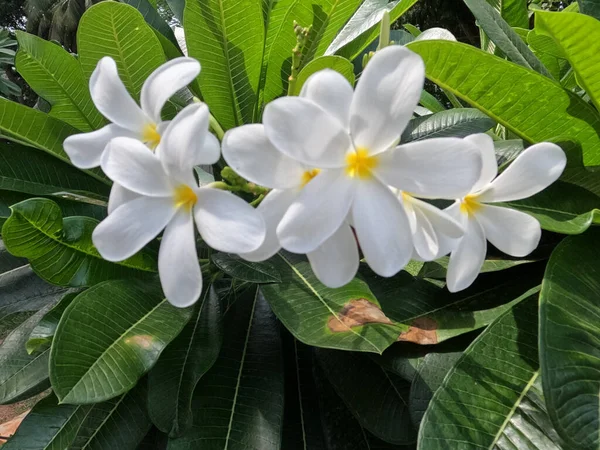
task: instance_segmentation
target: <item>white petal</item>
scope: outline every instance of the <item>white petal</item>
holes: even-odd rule
[[[134,132],[141,133],[145,125],[151,123],[152,119],[146,115],[133,99],[127,91],[119,76],[115,61],[109,57],[104,57],[98,63],[90,78],[90,93],[93,101],[99,111],[108,119],[115,124]]]
[[[282,189],[296,188],[301,184],[304,171],[304,166],[293,159],[277,150],[267,138],[262,124],[251,124],[241,126],[228,131],[223,138],[223,157],[228,164],[236,173],[250,181],[269,188]]]
[[[263,261],[275,255],[281,248],[276,232],[277,227],[285,213],[291,204],[298,196],[301,191],[292,189],[286,190],[272,190],[258,206],[257,210],[262,216],[265,222],[266,228],[266,234],[265,239],[259,248],[252,252],[239,254],[241,257],[249,261]]]
[[[368,64],[357,85],[351,108],[350,121],[350,129],[355,147],[367,149],[371,155],[384,151],[397,144],[401,134],[411,117],[413,112],[419,101],[424,82],[424,65],[420,56],[404,47],[400,46],[391,46],[378,51]]]
[[[413,208],[414,221],[411,221],[411,229],[414,248],[419,257],[426,261],[434,259],[439,250],[438,238],[434,228],[427,216],[418,208]]]
[[[331,288],[337,288],[343,286],[351,281],[357,273],[359,265],[359,256],[358,247],[354,235],[350,226],[344,223],[337,231],[320,246],[315,250],[307,254],[312,269],[318,279],[325,285]]]
[[[139,194],[151,196],[172,196],[172,188],[162,166],[160,161],[145,145],[138,141],[130,138],[115,138],[107,146],[102,159],[102,169],[113,181],[118,183],[127,189]]]
[[[141,106],[143,111],[156,123],[161,122],[161,111],[166,101],[178,91],[186,86],[196,78],[200,72],[200,66],[199,62],[192,58],[184,57],[180,57],[169,61],[158,68],[147,78],[142,87],[141,94]]]
[[[345,154],[351,147],[351,141],[348,133],[337,119],[315,103],[305,98],[295,97],[282,97],[268,104],[265,109],[263,119],[266,135],[276,148],[288,156],[308,166],[322,168],[339,168],[345,165]]]
[[[197,192],[198,200],[194,208],[194,213],[196,224],[200,234],[207,244],[216,250],[229,253],[246,253],[254,251],[263,243],[266,234],[265,223],[260,213],[242,199],[228,192],[210,188],[199,188]]]
[[[345,129],[349,129],[350,108],[353,96],[353,89],[347,79],[339,73],[330,69],[326,69],[315,73],[308,78],[304,84],[301,91],[300,96],[311,100],[316,103],[333,116],[337,118]]]
[[[545,142],[531,146],[522,152],[503,173],[498,176],[479,196],[479,200],[485,202],[503,202],[527,198],[543,190],[559,178],[566,166],[566,157],[563,150],[557,145]]]
[[[186,307],[196,303],[202,291],[202,278],[196,249],[194,223],[192,213],[182,208],[175,215],[171,221],[166,227],[161,241],[158,260],[159,275],[164,293],[169,302],[178,307]]]
[[[137,134],[133,133],[128,130],[113,124],[109,124],[104,127],[92,132],[77,134],[67,137],[63,143],[64,149],[73,164],[78,168],[87,169],[99,166],[101,163],[101,158],[107,144],[114,138],[119,136],[136,138]]]
[[[409,261],[412,253],[413,247],[409,222],[403,207],[398,199],[388,187],[375,180],[365,180],[358,185],[354,202],[352,206],[352,219],[359,243],[366,261],[374,272],[381,276],[390,277],[402,269]]]
[[[95,246],[104,259],[111,261],[121,261],[133,255],[143,248],[146,244],[157,236],[169,222],[175,213],[175,207],[171,199],[147,197],[142,196],[122,205],[114,211],[95,228],[92,237]]]
[[[533,217],[523,212],[507,208],[488,205],[481,205],[480,209],[476,211],[477,219],[483,227],[487,239],[501,251],[512,256],[519,257],[524,257],[533,251],[539,243],[541,236],[541,228],[539,222]]]
[[[447,213],[447,211],[443,211],[436,207],[424,201],[413,197],[411,200],[413,207],[417,208],[426,216],[433,226],[436,231],[436,234],[441,234],[449,237],[455,239],[462,237],[464,233],[464,230],[460,222]]]
[[[480,176],[482,163],[480,153],[477,149],[463,139],[457,138],[434,138],[426,140],[408,143],[395,148],[378,156],[379,160],[374,172],[384,182],[416,196],[433,198],[454,199],[461,197],[469,193],[473,185]]]
[[[345,174],[343,170],[331,170],[321,172],[304,187],[299,197],[290,207],[281,221],[277,229],[277,234],[282,247],[294,253],[304,254],[313,251],[334,233],[340,226],[348,214],[354,195],[356,183]]]
[[[159,146],[160,159],[169,172],[180,173],[191,172],[194,166],[203,164],[210,165],[218,161],[220,154],[219,147],[214,145],[213,141],[208,138],[209,146],[204,146],[207,141],[209,121],[209,109],[204,103],[195,103],[185,107],[170,123],[164,133]]]
[[[113,183],[110,193],[107,208],[108,214],[112,213],[116,209],[123,204],[135,199],[141,196],[125,188],[117,183]]]
[[[466,136],[464,139],[479,150],[481,152],[482,162],[482,168],[479,179],[472,188],[471,192],[476,192],[487,186],[497,175],[498,169],[494,146],[493,140],[489,135],[482,133]]]
[[[464,223],[465,233],[451,254],[447,272],[447,287],[450,292],[457,292],[470,286],[477,277],[485,259],[487,249],[486,240],[483,229],[479,223],[475,218],[464,215]]]

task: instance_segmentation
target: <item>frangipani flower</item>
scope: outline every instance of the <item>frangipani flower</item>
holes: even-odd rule
[[[196,78],[200,71],[200,64],[192,58],[182,57],[171,60],[158,68],[147,78],[142,87],[139,107],[129,93],[119,77],[115,61],[109,57],[104,57],[98,63],[90,79],[89,85],[91,97],[96,107],[111,123],[96,131],[69,136],[64,142],[65,151],[75,166],[84,169],[100,166],[103,153],[108,143],[116,137],[128,137],[139,140],[153,150],[157,147],[168,122],[161,120],[161,110],[169,98]],[[108,208],[109,213],[122,203],[137,197],[116,183],[111,192]]]
[[[321,171],[300,163],[278,151],[266,137],[263,124],[253,124],[234,128],[226,133],[223,140],[223,157],[236,172],[248,180],[263,186],[273,189],[260,204],[257,209],[263,216],[266,224],[266,237],[263,243],[256,251],[239,255],[248,261],[262,261],[271,257],[282,248],[276,234],[276,228],[289,207],[298,197],[303,187]],[[358,268],[359,263],[357,246],[350,226],[346,223],[328,239],[314,250],[306,253],[314,273],[325,284],[331,287],[340,287],[351,281]],[[307,96],[306,90],[302,90],[301,96]]]
[[[149,151],[139,140],[123,137],[112,139],[102,158],[102,168],[110,178],[135,194],[136,198],[118,206],[93,232],[93,243],[105,260],[121,261],[135,254],[164,229],[158,257],[159,273],[162,286],[168,300],[176,306],[184,307],[193,304],[201,294],[202,280],[195,244],[194,221],[203,240],[216,250],[232,253],[252,252],[261,245],[265,236],[265,224],[260,214],[243,200],[230,193],[209,187],[199,187],[193,175],[194,165],[213,164],[219,159],[219,147],[208,130],[208,108],[203,104],[192,104],[183,109],[167,127],[155,154]]]
[[[366,261],[377,274],[388,277],[398,272],[409,260],[413,251],[410,226],[406,212],[389,186],[426,198],[456,198],[466,194],[478,178],[482,163],[479,151],[468,142],[458,138],[442,138],[419,141],[397,146],[402,132],[419,100],[424,80],[424,67],[420,57],[406,48],[391,46],[377,52],[363,73],[355,91],[339,73],[326,70],[312,75],[303,88],[304,96],[279,98],[266,106],[263,119],[265,136],[278,151],[305,167],[321,169],[305,186],[286,212],[277,228],[277,234],[282,247],[295,253],[312,253],[350,222],[355,231]],[[350,239],[339,240],[331,257],[337,256],[339,265],[351,268],[341,258],[351,254],[356,243]],[[257,169],[284,174],[278,165]]]
[[[471,285],[476,278],[484,261],[487,249],[486,240],[503,252],[514,257],[524,257],[533,251],[538,245],[541,235],[541,228],[539,222],[528,214],[506,207],[494,206],[489,203],[514,201],[527,198],[543,190],[559,178],[566,166],[566,156],[560,147],[551,143],[540,143],[527,148],[515,159],[511,165],[496,178],[497,168],[493,142],[491,138],[483,133],[465,138],[480,148],[483,158],[483,165],[480,178],[470,193],[445,210],[463,225],[465,232],[451,253],[447,276],[447,287],[452,292],[460,291]]]

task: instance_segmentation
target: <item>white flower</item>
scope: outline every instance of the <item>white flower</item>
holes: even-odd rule
[[[354,229],[366,260],[375,272],[384,276],[391,276],[400,270],[410,259],[413,247],[409,222],[403,207],[388,185],[421,197],[455,198],[468,192],[477,179],[481,166],[481,157],[476,148],[459,138],[440,138],[411,143],[397,147],[400,136],[419,100],[424,80],[424,67],[420,57],[406,48],[395,46],[379,51],[373,58],[362,75],[355,92],[345,78],[333,71],[325,70],[312,75],[304,85],[301,96],[280,98],[267,105],[264,115],[264,127],[244,127],[245,138],[240,134],[224,140],[224,156],[234,170],[255,182],[284,191],[294,188],[296,195],[273,192],[273,199],[262,208],[278,209],[278,213],[266,218],[270,228],[276,225],[279,244],[289,251],[311,255],[328,253],[327,262],[315,271],[320,280],[331,286],[352,278],[356,274],[358,250],[349,222]],[[299,180],[308,181],[302,190],[298,190]],[[271,157],[276,151],[281,154],[277,157]],[[278,245],[273,241],[271,250]]]
[[[517,257],[524,257],[533,251],[538,245],[541,235],[541,228],[539,222],[528,214],[505,207],[493,206],[488,203],[513,201],[527,198],[541,191],[558,179],[566,165],[566,158],[562,149],[553,143],[542,143],[531,146],[522,152],[506,170],[496,178],[497,166],[492,138],[484,134],[477,134],[465,138],[479,147],[483,157],[483,165],[480,178],[470,193],[450,206],[446,211],[463,225],[465,233],[452,251],[447,274],[447,287],[452,292],[460,291],[471,285],[476,278],[485,259],[487,247],[486,239],[504,253]]]
[[[77,167],[85,169],[96,167],[100,165],[103,152],[109,142],[116,137],[128,137],[136,139],[144,143],[153,150],[157,147],[168,122],[161,120],[161,111],[167,100],[197,77],[200,71],[200,64],[192,58],[180,57],[167,62],[155,70],[142,85],[140,107],[130,95],[119,77],[115,61],[109,57],[104,57],[98,63],[90,79],[89,85],[91,97],[97,109],[112,123],[96,131],[69,136],[64,142],[64,148],[72,163]],[[134,194],[115,184],[111,192],[108,208],[109,213],[124,202],[136,198]]]
[[[208,187],[199,187],[193,175],[193,167],[202,164],[214,164],[219,158],[219,144],[208,131],[208,108],[203,104],[192,104],[183,109],[167,127],[155,155],[138,140],[122,137],[112,139],[102,158],[102,168],[109,177],[137,196],[114,210],[93,232],[93,243],[105,260],[120,261],[135,254],[164,229],[158,259],[160,280],[166,296],[173,305],[184,307],[194,303],[201,293],[202,281],[195,244],[194,219],[201,237],[209,245],[217,250],[230,253],[251,252],[261,245],[265,236],[265,224],[259,213],[244,201],[230,193]]]

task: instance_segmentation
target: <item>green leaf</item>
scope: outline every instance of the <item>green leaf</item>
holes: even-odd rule
[[[29,355],[25,349],[25,345],[31,332],[50,306],[46,306],[24,322],[7,336],[0,346],[0,404],[12,403],[29,397],[43,391],[48,388],[48,365],[49,349],[34,355]]]
[[[426,262],[418,273],[419,278],[424,278],[445,279],[447,274],[447,269],[449,262],[449,256],[445,256],[434,261]],[[535,262],[536,261],[528,259],[520,260],[504,260],[488,259],[484,261],[479,273],[486,273],[504,270],[523,264]]]
[[[390,23],[394,23],[418,1],[416,0],[396,0],[389,2],[386,0],[370,0],[362,5],[353,17],[360,15],[367,22],[355,21],[351,20],[352,24],[348,23],[340,33],[351,36],[347,43],[342,46],[335,42],[331,44],[325,53],[326,56],[335,53],[352,61],[362,54],[362,53],[379,35],[380,27],[379,23],[385,10],[389,11],[390,19]]]
[[[204,99],[211,106],[211,111],[225,130],[244,123],[250,123],[254,116],[263,56],[264,30],[261,2],[250,0],[188,0],[185,5],[184,24],[188,54],[202,62],[202,70],[199,77],[199,83]]]
[[[54,43],[18,30],[16,34],[19,45],[19,50],[16,57],[15,63],[17,70],[34,91],[52,105],[50,115],[65,122],[82,131],[91,131],[99,128],[106,122],[96,109],[90,97],[88,84],[84,77],[81,67],[78,61],[64,49]]]
[[[547,77],[553,79],[548,71],[517,33],[512,29],[510,24],[505,21],[497,10],[493,7],[485,0],[464,0],[466,4],[476,18],[478,24],[483,30],[489,38],[510,60],[522,66],[533,70]]]
[[[588,166],[600,165],[600,119],[592,107],[576,96],[566,91],[550,80],[532,71],[489,54],[468,45],[449,41],[418,41],[406,45],[412,50],[421,55],[425,61],[427,77],[445,90],[449,91],[471,104],[522,138],[533,143],[552,140],[570,140],[581,143],[584,164]]]
[[[53,340],[50,361],[50,375],[53,389],[62,403],[86,404],[100,402],[114,397],[131,389],[142,375],[151,369],[168,343],[174,339],[189,320],[192,313],[191,308],[181,309],[172,306],[164,297],[156,284],[131,280],[121,280],[102,283],[79,294],[63,314]],[[82,347],[81,342],[89,343]]]
[[[223,331],[220,301],[213,287],[209,286],[204,293],[201,302],[195,306],[194,314],[189,322],[182,331],[165,350],[155,366],[149,374],[148,381],[149,394],[148,399],[149,414],[154,424],[162,431],[174,437],[184,434],[192,425],[193,413],[191,407],[193,392],[202,376],[210,369],[218,357],[223,338]]]
[[[93,230],[98,222],[94,219],[86,217],[62,217],[61,210],[55,202],[45,199],[35,198],[15,204],[11,207],[12,215],[5,223],[2,229],[2,234],[6,247],[12,254],[29,259],[31,266],[37,274],[49,282],[60,285],[77,287],[88,286],[110,279],[131,277],[148,278],[156,272],[156,264],[153,257],[148,253],[143,251],[124,261],[117,263],[105,261],[94,247],[91,238]]]
[[[21,423],[16,432],[4,446],[4,450],[61,450],[69,448],[90,411],[95,406],[65,405],[58,405],[58,401],[55,395],[51,394],[37,403]]]
[[[378,26],[385,11],[390,12],[390,22],[393,23],[418,0],[398,0],[390,2],[386,0],[366,0],[361,5],[325,51],[325,55],[332,55],[345,46],[354,42],[354,47],[350,50],[350,45],[341,52],[342,56],[346,57],[350,60],[354,59],[378,36],[379,32]],[[395,18],[399,5],[402,12]],[[348,55],[350,52],[354,52],[353,56]],[[370,31],[373,33],[372,39]]]
[[[282,333],[285,376],[285,403],[284,424],[281,448],[291,450],[301,450],[305,449],[318,450],[326,450],[322,426],[318,395],[313,374],[313,366],[314,360],[312,348],[301,343],[295,339],[288,333]]]
[[[281,277],[276,267],[270,261],[256,262],[249,262],[236,255],[224,253],[214,253],[211,257],[213,263],[222,271],[233,278],[239,279],[243,281],[255,283],[274,283],[281,282]]]
[[[135,450],[151,427],[151,423],[147,413],[146,402],[147,391],[145,383],[141,381],[138,385],[124,395],[102,403],[79,406],[81,408],[90,408],[73,444],[68,450],[106,450],[110,449],[121,450]]]
[[[445,111],[446,109],[440,102],[439,100],[427,91],[423,90],[420,99],[419,103],[424,107],[434,113]]]
[[[552,254],[545,273],[540,299],[540,360],[544,390],[550,416],[562,438],[569,444],[568,448],[587,449],[597,448],[600,442],[600,414],[598,409],[599,385],[597,373],[600,368],[597,356],[600,336],[598,321],[600,298],[600,261],[597,254],[600,243],[600,232],[596,229],[579,236],[570,237],[561,242]]]
[[[26,349],[28,354],[32,354],[38,350],[47,348],[52,341],[55,332],[61,317],[67,307],[68,307],[78,294],[79,293],[72,292],[67,294],[43,316],[31,333],[26,344]]]
[[[21,192],[34,195],[63,195],[69,193],[77,195],[107,199],[110,189],[108,185],[91,177],[84,172],[49,155],[26,146],[10,142],[0,142],[0,189],[5,190]]]
[[[600,20],[600,3],[596,0],[577,0],[577,4],[581,13],[584,14],[589,15],[599,20]],[[576,12],[578,11],[573,11]]]
[[[261,286],[260,290],[279,319],[296,338],[305,344],[328,348],[380,353],[398,338],[400,333],[404,328],[393,323],[382,313],[378,302],[366,283],[356,278],[342,288],[334,289],[328,288],[318,281],[314,275],[308,262],[295,260],[292,255],[280,253],[270,260],[281,274],[282,283]]]
[[[279,450],[282,430],[284,383],[280,335],[275,317],[256,289],[252,288],[237,300],[226,313],[224,326],[225,332],[222,349],[216,363],[200,381],[194,395],[193,407],[194,415],[194,427],[179,439],[170,439],[168,450],[197,450],[199,442],[210,442],[210,450]]]
[[[412,119],[407,126],[402,135],[401,140],[402,143],[440,137],[464,137],[476,133],[482,133],[487,131],[495,125],[495,121],[491,119],[476,109],[464,108],[454,108],[456,109],[446,110],[429,115]]]
[[[472,286],[458,293],[453,294],[433,283],[423,279],[416,279],[404,272],[392,278],[383,278],[371,273],[364,275],[380,303],[383,311],[391,320],[408,325],[410,328],[399,336],[399,340],[417,343],[422,345],[438,343],[450,338],[484,327],[532,292],[538,290],[541,277],[541,264],[529,264],[524,267],[481,275]]]
[[[166,61],[160,42],[153,31],[146,23],[143,16],[133,7],[122,3],[114,2],[102,2],[93,6],[86,11],[79,22],[77,40],[80,64],[85,76],[89,79],[99,60],[106,55],[113,58],[117,65],[119,75],[130,94],[137,100],[140,94],[143,83],[153,71]]]
[[[600,40],[600,22],[592,17],[577,13],[554,13],[541,11],[536,13],[536,31],[551,36],[562,51],[574,70],[579,84],[587,93],[598,109],[600,102],[600,76],[597,67],[600,62],[600,57],[589,42]]]
[[[410,444],[416,440],[416,431],[411,422],[407,405],[410,383],[395,374],[386,372],[383,368],[374,362],[366,355],[351,352],[317,349],[316,355],[328,378],[344,402],[363,427],[379,438],[394,444]]]
[[[165,37],[177,47],[178,44],[172,29],[159,13],[154,4],[154,6],[147,0],[123,0],[121,1],[137,9],[142,15],[148,25]]]
[[[499,167],[503,166],[509,163],[513,160],[523,151],[524,147],[523,141],[520,139],[511,139],[509,140],[495,141],[494,144],[497,162]]]
[[[561,48],[552,37],[546,34],[542,34],[538,29],[529,30],[527,34],[527,42],[530,47],[535,51],[539,53],[546,53],[557,58],[565,58],[564,52]]]
[[[538,219],[543,229],[561,234],[580,234],[587,230],[591,225],[600,224],[600,197],[581,187],[561,181],[557,181],[540,193],[527,199],[508,203],[511,207],[527,213]]]
[[[544,402],[537,382],[539,374],[537,356],[537,295],[532,295],[494,321],[467,349],[445,378],[443,384],[436,392],[422,421],[419,435],[418,448],[424,450],[447,449],[447,442],[460,442],[463,448],[480,448],[493,449],[514,448],[514,438],[518,436],[518,449],[560,450],[559,445],[544,406]]]
[[[299,95],[304,84],[311,75],[323,69],[331,69],[343,75],[350,83],[353,87],[355,82],[354,68],[351,62],[344,58],[337,56],[323,56],[315,59],[308,63],[300,72],[297,78],[296,87],[292,95]]]
[[[529,28],[529,23],[528,4],[527,0],[486,0],[491,5],[500,13],[502,17],[510,26],[514,27]]]

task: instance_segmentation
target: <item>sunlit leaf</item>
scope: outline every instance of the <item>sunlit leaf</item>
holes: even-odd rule
[[[338,56],[322,56],[311,61],[301,70],[297,78],[295,90],[290,94],[295,95],[299,95],[304,84],[309,77],[320,70],[329,69],[333,70],[341,74],[353,85],[355,80],[353,65],[346,59]]]

